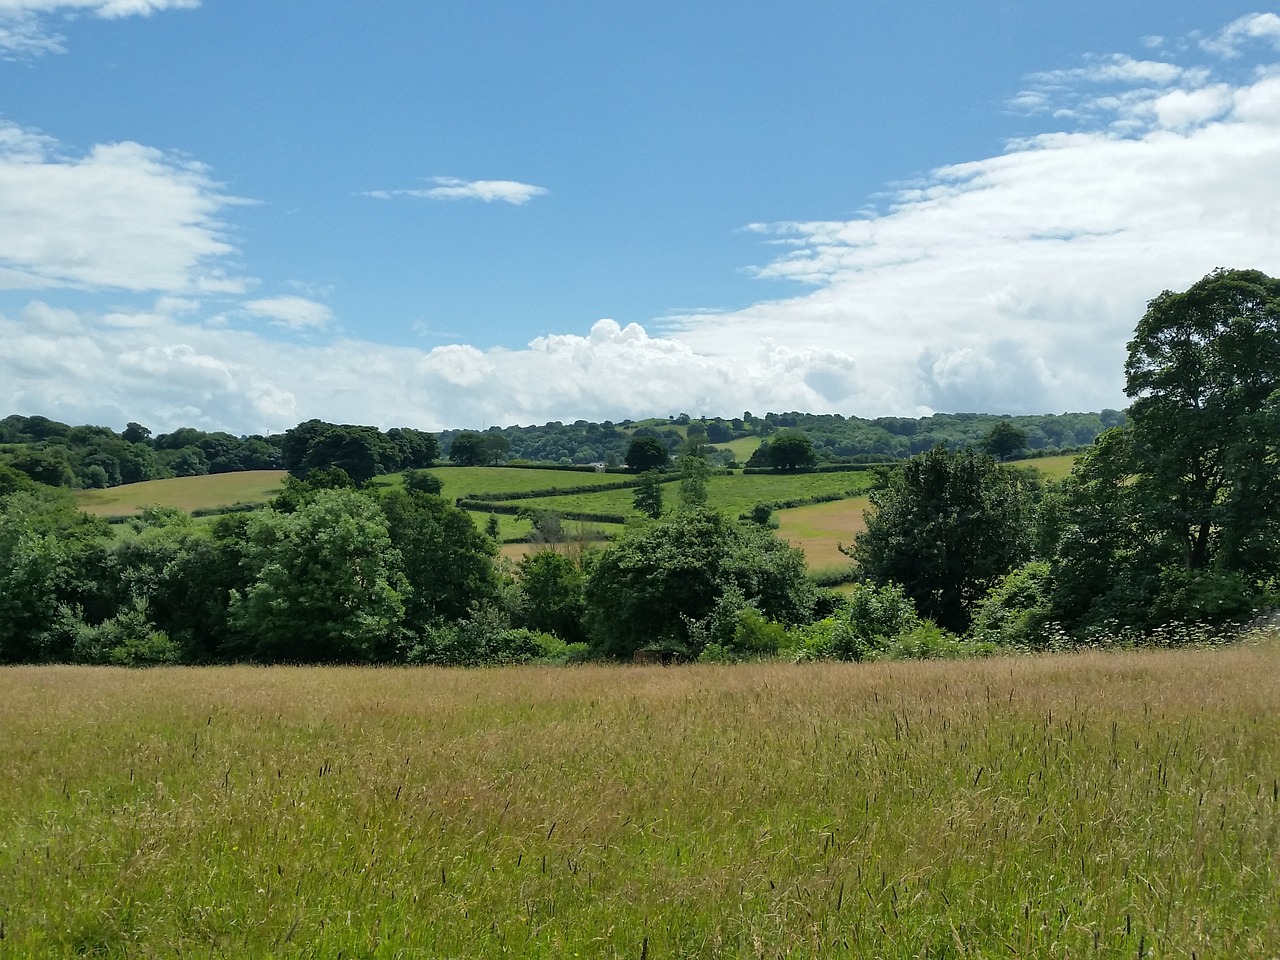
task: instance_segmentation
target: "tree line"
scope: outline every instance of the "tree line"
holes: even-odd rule
[[[1152,300],[1127,349],[1128,419],[1100,435],[1062,483],[1051,483],[972,444],[953,450],[941,443],[881,473],[865,531],[848,546],[856,581],[844,595],[820,588],[806,573],[803,556],[773,534],[767,514],[731,520],[707,507],[708,446],[687,435],[669,475],[646,463],[635,488],[637,518],[617,541],[595,549],[559,536],[514,564],[498,560],[494,530],[478,531],[468,515],[441,498],[435,476],[410,468],[403,488],[361,482],[333,460],[348,456],[358,473],[435,454],[427,437],[307,422],[288,434],[281,452],[295,471],[266,509],[200,524],[179,510],[150,509],[121,531],[79,512],[67,491],[0,464],[0,662],[168,663],[255,662],[478,664],[635,658],[735,660],[769,656],[810,659],[972,654],[1149,632],[1163,625],[1240,622],[1276,602],[1280,528],[1280,282],[1255,271],[1218,270],[1183,293],[1166,292]],[[680,508],[664,515],[660,504],[663,479],[675,485]]]

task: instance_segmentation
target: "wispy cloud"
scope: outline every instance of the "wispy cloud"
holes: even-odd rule
[[[1260,41],[1280,50],[1280,16],[1270,12],[1251,14],[1238,18],[1214,36],[1202,39],[1200,43],[1202,48],[1221,57],[1232,59],[1240,57],[1244,49],[1249,43]]]
[[[332,311],[324,304],[297,295],[283,295],[276,297],[252,300],[245,303],[242,308],[250,315],[268,320],[275,324],[295,330],[314,329],[322,329],[328,326],[333,318]]]
[[[226,206],[241,202],[225,194],[204,165],[133,142],[98,144],[79,157],[63,152],[53,139],[0,121],[0,266],[0,289],[44,288],[57,286],[185,293],[241,291],[245,282],[225,273],[224,262],[234,251],[219,216]]]
[[[64,40],[50,22],[86,12],[106,20],[138,15],[146,16],[156,12],[173,9],[191,9],[200,6],[201,0],[0,0],[0,58],[26,58],[65,51]]]
[[[539,186],[508,180],[480,180],[468,181],[452,177],[436,177],[431,180],[437,186],[426,188],[367,191],[365,195],[379,199],[411,198],[434,200],[478,200],[486,202],[500,201],[521,206],[536,197],[546,195],[548,190]]]

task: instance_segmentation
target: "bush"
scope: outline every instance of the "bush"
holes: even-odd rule
[[[969,634],[972,639],[1007,647],[1044,648],[1057,633],[1051,628],[1054,583],[1050,565],[1043,561],[1031,561],[1013,570],[996,583],[975,608],[975,615]]]

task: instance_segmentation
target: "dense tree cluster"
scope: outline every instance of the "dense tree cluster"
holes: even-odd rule
[[[279,437],[243,436],[185,428],[153,437],[150,430],[132,421],[121,434],[103,426],[72,426],[43,417],[11,415],[0,421],[0,461],[44,484],[64,487],[97,488],[162,478],[279,468],[281,464]]]

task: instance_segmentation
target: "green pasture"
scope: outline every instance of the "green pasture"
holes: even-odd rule
[[[429,470],[443,482],[442,496],[452,501],[470,494],[507,493],[592,485],[607,486],[627,479],[626,475],[578,471],[547,470],[499,467],[436,467]],[[382,479],[399,482],[400,474]]]
[[[489,669],[221,668],[152,669],[29,667],[0,669],[0,954],[16,957],[501,957],[567,958],[1274,957],[1280,947],[1280,655],[1269,645],[1157,652],[1080,654],[942,663]]]
[[[1073,464],[1076,459],[1075,455],[1069,454],[1060,456],[1038,458],[1011,462],[1011,466],[1032,468],[1040,472],[1046,479],[1055,481],[1065,479],[1070,473]]]
[[[735,517],[761,502],[787,500],[818,495],[835,494],[854,496],[866,490],[872,482],[871,474],[864,472],[844,473],[750,474],[712,475],[708,485],[708,505]],[[543,509],[632,514],[634,492],[631,488],[543,498],[529,501],[530,505]],[[667,509],[674,509],[678,499],[679,482],[674,478],[662,488]]]
[[[286,472],[277,470],[238,472],[140,482],[110,488],[75,491],[75,497],[80,509],[88,513],[103,516],[136,514],[146,507],[158,505],[178,508],[188,512],[199,509],[208,509],[240,503],[264,503],[277,494]]]

